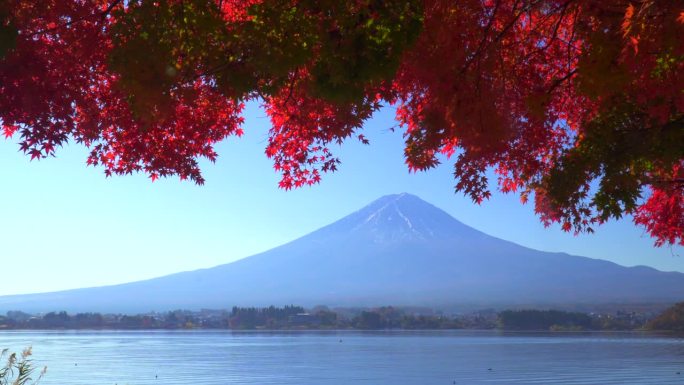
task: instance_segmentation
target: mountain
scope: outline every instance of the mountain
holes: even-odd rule
[[[382,197],[363,208],[329,225],[291,242],[262,253],[214,268],[180,273],[149,280],[111,286],[37,294],[0,297],[0,310],[46,311],[55,310],[117,312],[138,312],[173,309],[228,308],[234,305],[247,306],[298,304],[307,306],[319,304],[346,306],[398,305],[449,306],[464,304],[483,306],[530,304],[671,303],[684,298],[684,274],[658,271],[648,267],[625,267],[607,261],[534,250],[490,236],[465,225],[438,208],[409,193]]]

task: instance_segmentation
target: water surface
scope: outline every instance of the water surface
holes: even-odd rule
[[[684,338],[631,333],[514,333],[457,331],[423,332],[396,331],[388,332],[269,332],[265,333],[197,331],[144,331],[126,332],[72,331],[68,332],[0,332],[0,347],[11,347],[15,352],[31,344],[36,364],[48,365],[48,373],[41,383],[45,385],[179,384],[210,385],[241,384],[314,385],[350,384],[391,385],[492,384],[684,384]]]

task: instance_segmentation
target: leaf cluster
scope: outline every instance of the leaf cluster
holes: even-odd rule
[[[353,137],[368,142],[360,130],[381,105],[395,105],[397,122],[405,137],[405,159],[410,171],[426,170],[454,156],[455,189],[479,203],[491,196],[490,170],[495,172],[499,191],[520,193],[524,202],[534,193],[535,209],[545,224],[560,222],[564,230],[591,231],[591,225],[632,213],[658,243],[684,243],[684,127],[684,14],[680,3],[671,1],[573,0],[520,1],[516,0],[318,0],[43,0],[0,0],[0,115],[4,136],[21,135],[20,148],[34,160],[55,154],[55,148],[72,139],[90,148],[89,165],[104,167],[106,175],[146,172],[152,180],[174,174],[203,184],[198,158],[216,159],[215,143],[241,132],[243,101],[260,99],[271,121],[266,153],[281,176],[280,187],[287,189],[320,182],[322,173],[335,171],[340,162],[329,147]]]
[[[584,228],[591,222],[604,222],[612,218],[621,218],[624,213],[634,213],[643,198],[643,186],[652,185],[670,188],[681,188],[681,183],[670,173],[684,158],[684,116],[674,117],[663,125],[651,118],[637,106],[626,103],[617,103],[613,109],[600,114],[586,124],[584,134],[577,137],[575,144],[562,155],[542,180],[543,189],[556,207],[569,213],[575,227],[579,229]],[[578,207],[592,208],[578,211]]]
[[[135,115],[154,119],[154,112],[163,112],[170,104],[170,94],[177,85],[202,77],[209,79],[225,95],[241,100],[256,94],[262,96],[277,94],[299,70],[306,70],[310,75],[309,84],[313,95],[336,102],[355,102],[364,97],[366,88],[391,79],[399,66],[401,54],[416,40],[422,25],[422,2],[364,0],[351,2],[278,0],[252,4],[246,10],[246,17],[226,23],[226,16],[217,3],[198,0],[176,1],[172,0],[154,1],[135,0],[114,12],[111,32],[113,48],[110,54],[110,68],[121,76],[119,86],[127,94]]]

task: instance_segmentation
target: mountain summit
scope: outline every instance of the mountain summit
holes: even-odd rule
[[[0,310],[49,311],[53,310],[119,312],[138,312],[184,308],[228,308],[235,305],[248,306],[299,304],[307,306],[319,304],[348,306],[399,305],[442,306],[472,305],[476,306],[545,305],[656,302],[675,302],[684,296],[684,274],[662,272],[646,267],[625,267],[607,261],[534,250],[490,236],[465,225],[442,210],[413,195],[405,194],[385,196],[333,223],[291,242],[262,253],[214,268],[180,273],[149,280],[119,285],[39,294],[0,297]]]
[[[384,196],[348,216],[309,235],[313,237],[354,238],[365,241],[371,240],[378,243],[388,243],[402,241],[420,240],[425,241],[443,238],[461,238],[484,235],[460,222],[442,210],[428,203],[416,196],[406,193]]]

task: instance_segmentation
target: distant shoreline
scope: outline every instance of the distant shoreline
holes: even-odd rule
[[[523,330],[483,329],[214,329],[206,328],[184,329],[120,329],[102,328],[100,329],[0,329],[0,335],[7,334],[30,332],[43,333],[69,333],[112,332],[135,333],[189,333],[256,334],[295,334],[299,333],[324,334],[367,334],[400,333],[425,334],[429,333],[446,334],[460,333],[465,334],[518,335],[609,335],[627,334],[684,338],[684,332],[680,332],[664,330],[650,330],[646,329],[634,330],[591,330],[579,331]]]
[[[667,330],[680,331],[679,325],[655,322],[664,317],[649,313],[621,312],[599,314],[550,310],[506,310],[500,311],[486,310],[464,314],[445,314],[433,311],[417,311],[413,309],[388,306],[366,309],[354,309],[338,308],[332,310],[324,306],[307,309],[300,306],[290,305],[283,307],[234,307],[230,310],[203,310],[199,311],[177,310],[162,313],[156,312],[135,315],[121,314],[82,313],[70,314],[64,311],[41,314],[30,314],[19,311],[9,311],[6,316],[0,316],[0,331],[75,331],[79,330],[94,331],[161,331],[184,330],[279,332],[315,331],[424,331],[459,330],[463,331],[484,330],[506,333],[524,332],[573,333],[630,331],[637,332],[661,332]]]

